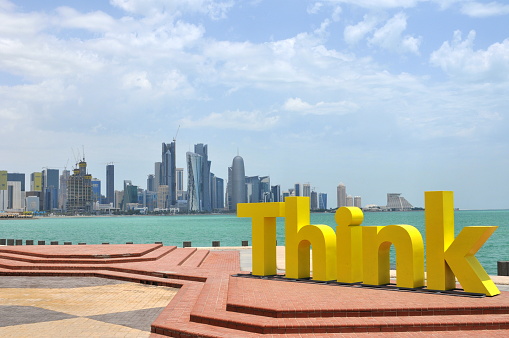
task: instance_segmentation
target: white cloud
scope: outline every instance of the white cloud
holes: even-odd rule
[[[246,130],[259,131],[266,130],[275,127],[279,121],[279,116],[276,116],[258,111],[246,111],[236,110],[234,111],[227,111],[223,113],[212,113],[202,118],[195,119],[189,118],[181,119],[179,124],[184,128],[209,127],[224,129]]]
[[[357,43],[364,38],[364,36],[374,30],[379,21],[379,20],[375,15],[365,14],[363,20],[358,23],[354,25],[350,25],[345,27],[344,32],[344,37],[345,41],[349,44],[353,44]]]
[[[462,34],[459,30],[454,32],[453,40],[444,42],[440,48],[432,53],[430,57],[431,64],[439,67],[448,74],[454,77],[473,80],[498,81],[509,79],[509,39],[504,40],[502,43],[495,43],[491,45],[485,50],[474,50],[475,31],[470,31],[466,39],[462,40]]]
[[[353,5],[365,8],[375,9],[386,8],[400,8],[398,7],[406,8],[415,7],[418,3],[422,1],[427,1],[425,0],[326,0],[327,2],[332,3],[341,3]]]
[[[297,112],[301,113],[305,115],[339,115],[351,113],[359,109],[359,107],[356,103],[347,101],[333,102],[319,102],[313,105],[308,103],[304,101],[300,98],[290,98],[283,104],[283,109],[289,111]]]
[[[509,5],[505,4],[502,4],[498,2],[482,3],[475,1],[469,1],[464,3],[461,8],[461,12],[466,15],[473,17],[480,17],[478,18],[494,16],[505,15],[509,14]]]
[[[59,14],[59,18],[55,18],[55,23],[63,27],[74,28],[79,28],[94,32],[106,32],[112,29],[115,24],[115,20],[110,16],[103,12],[99,11],[83,14],[70,7],[60,7],[55,11]]]
[[[228,11],[232,8],[234,4],[233,0],[224,1],[206,0],[110,0],[111,4],[133,14],[146,16],[150,17],[163,15],[174,16],[187,12],[192,13],[202,13],[207,15],[213,19],[220,19],[225,18]]]
[[[419,54],[420,38],[416,38],[412,36],[408,35],[403,36],[403,32],[406,30],[407,22],[407,16],[401,12],[396,14],[390,19],[386,23],[385,25],[374,32],[373,36],[369,39],[369,43],[380,47],[389,50],[402,53],[411,52],[409,53]]]
[[[319,2],[314,2],[313,4],[308,6],[307,11],[310,14],[317,14],[324,5],[323,3]]]
[[[152,84],[151,83],[147,77],[147,72],[143,71],[139,72],[132,72],[125,75],[124,75],[122,83],[123,83],[123,87],[126,89],[148,89],[148,90],[152,88]]]

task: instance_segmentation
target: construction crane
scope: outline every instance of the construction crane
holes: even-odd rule
[[[176,141],[180,127],[180,124],[177,129],[177,131],[174,138],[173,139],[174,143]]]

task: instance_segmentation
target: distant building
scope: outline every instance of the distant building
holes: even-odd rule
[[[129,210],[137,207],[138,206],[133,206],[133,204],[138,204],[138,186],[131,184],[133,183],[129,180],[124,180],[124,192],[122,204],[122,210]]]
[[[347,205],[346,196],[347,198],[346,190],[346,186],[342,183],[340,183],[337,187],[337,207],[339,208],[343,206],[347,206]]]
[[[149,174],[147,178],[147,191],[154,192],[155,184],[154,185],[155,175],[153,174]]]
[[[23,173],[7,173],[7,180],[13,182],[17,181],[21,183],[21,191],[26,191],[25,188],[25,174]]]
[[[245,171],[243,158],[240,156],[235,156],[232,163],[231,178],[231,187],[232,193],[231,201],[230,210],[235,211],[237,210],[237,203],[247,203],[247,197],[245,177]]]
[[[202,182],[200,187],[201,191],[201,206],[200,211],[208,212],[212,212],[212,200],[210,175],[211,171],[211,161],[208,160],[208,146],[201,143],[194,145],[194,152],[202,157],[201,166],[201,172]]]
[[[224,181],[222,178],[216,177],[212,172],[211,175],[211,185],[212,205],[212,209],[217,211],[218,210],[223,210],[225,205],[224,204]]]
[[[319,193],[318,196],[318,209],[324,210],[327,209],[327,194],[325,193]]]
[[[280,185],[274,185],[276,186],[271,186],[271,197],[273,202],[282,202],[281,190]]]
[[[5,211],[7,208],[8,198],[7,191],[8,175],[7,171],[2,170],[1,172],[0,170],[0,211]]]
[[[264,176],[260,177],[260,198],[262,202],[273,202],[272,195],[271,197],[271,192],[270,177],[268,176]]]
[[[59,209],[60,209],[65,212],[66,210],[67,205],[68,191],[67,186],[70,175],[70,171],[68,170],[63,170],[61,176],[60,174],[60,179],[59,200]]]
[[[167,185],[169,189],[167,207],[168,208],[177,204],[177,188],[176,165],[176,144],[175,140],[170,143],[162,143],[162,160],[160,168],[160,185]]]
[[[302,196],[309,197],[311,196],[311,187],[309,183],[307,183],[302,185]]]
[[[78,163],[78,168],[74,169],[67,183],[67,207],[66,205],[67,212],[74,214],[85,213],[89,213],[93,210],[92,187],[92,176],[87,173],[87,164],[84,160]]]
[[[311,210],[317,210],[318,208],[318,196],[317,192],[313,191],[311,192],[310,201],[310,206]]]
[[[115,200],[114,179],[114,165],[109,163],[106,167],[106,204],[110,204],[111,203],[115,204]]]
[[[191,152],[186,152],[186,159],[188,171],[188,211],[202,211],[202,196],[203,192],[202,188],[203,182],[202,173],[203,175],[202,166],[203,158],[198,154]]]
[[[35,172],[30,175],[30,191],[36,191],[41,192],[42,190],[42,173],[40,172]]]
[[[39,207],[40,201],[39,202],[39,197],[35,196],[27,196],[26,199],[25,206],[25,210],[28,212],[38,212],[40,211]]]
[[[261,202],[260,195],[261,195],[260,186],[260,178],[257,176],[251,176],[245,178],[246,185],[247,199],[247,203],[257,203]]]
[[[161,167],[162,163],[160,162],[155,162],[154,167],[154,191],[158,192],[159,187],[161,184]]]
[[[360,208],[362,208],[362,204],[361,197],[359,196],[355,196],[354,199],[354,206]]]
[[[166,185],[159,185],[157,193],[157,208],[160,209],[167,209],[167,203],[169,191],[169,187]]]
[[[181,200],[185,199],[184,178],[184,168],[176,168],[177,180],[177,200]]]
[[[101,203],[101,183],[100,179],[94,178],[93,178],[91,182],[92,182],[92,196],[93,202],[97,202]]]
[[[354,206],[354,204],[353,197],[351,195],[347,195],[346,200],[346,206],[350,207]]]
[[[297,182],[294,186],[294,196],[303,196],[302,193],[302,184],[298,183]]]
[[[59,208],[58,202],[59,186],[59,170],[46,168],[42,172],[42,186],[43,196],[42,194],[43,202],[43,210],[51,211]]]
[[[386,208],[390,211],[406,211],[411,210],[414,208],[413,207],[405,198],[401,196],[401,193],[388,193],[387,196],[387,204]]]

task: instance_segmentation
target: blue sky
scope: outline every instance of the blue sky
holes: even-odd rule
[[[423,206],[423,192],[429,190],[454,190],[457,208],[509,208],[509,124],[509,3],[501,1],[439,0],[332,0],[324,1],[270,0],[204,0],[14,1],[0,0],[0,154],[2,171],[32,173],[46,167],[71,169],[84,148],[90,174],[104,181],[106,163],[115,161],[117,190],[125,178],[142,187],[160,157],[161,142],[171,142],[177,131],[178,167],[185,167],[185,153],[197,143],[208,144],[213,173],[227,179],[227,168],[238,153],[245,159],[246,175],[271,175],[271,184],[280,184],[283,191],[298,183],[310,183],[316,191],[328,193],[330,206],[336,206],[336,185],[344,183],[350,196],[362,195],[363,203],[385,205],[387,192],[400,192],[415,206]]]

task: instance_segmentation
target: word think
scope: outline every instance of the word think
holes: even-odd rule
[[[238,217],[252,217],[252,275],[267,276],[277,274],[276,259],[276,217],[285,217],[285,266],[287,278],[310,278],[310,247],[312,247],[313,280],[322,281],[334,280],[345,283],[355,283],[359,282],[372,285],[384,285],[390,283],[390,246],[394,245],[396,252],[396,282],[399,287],[416,288],[425,286],[424,269],[424,249],[423,238],[418,230],[410,225],[360,226],[364,218],[362,211],[356,207],[341,207],[335,212],[336,231],[326,225],[310,225],[309,197],[287,197],[285,202],[263,203],[246,203],[238,204]],[[474,255],[494,232],[497,226],[473,226],[464,228],[455,239],[454,234],[454,215],[453,192],[448,191],[425,192],[425,208],[427,288],[431,290],[450,290],[456,288],[456,278],[466,292],[481,293],[494,297],[500,292]]]

